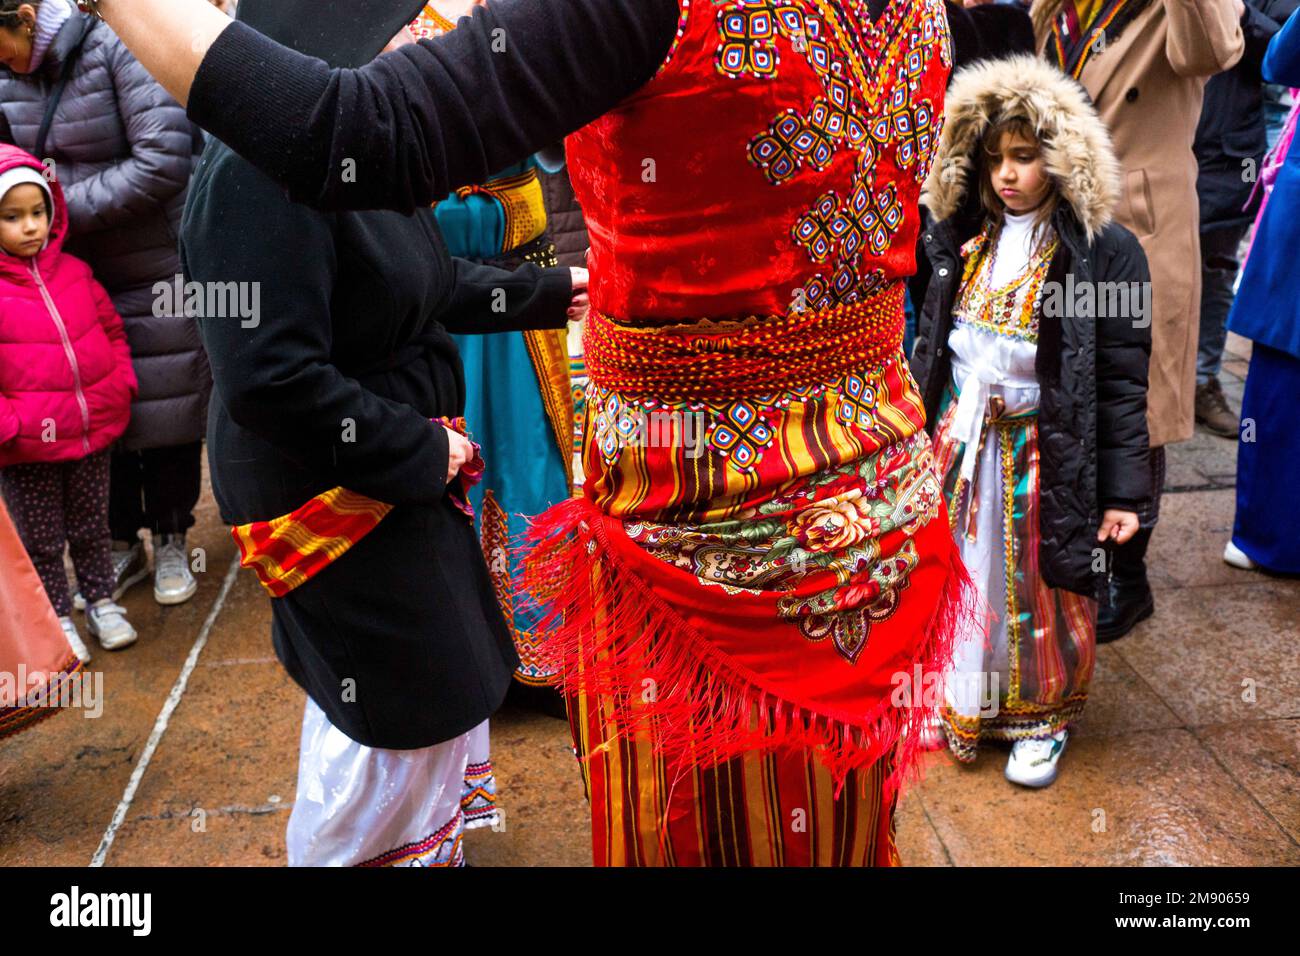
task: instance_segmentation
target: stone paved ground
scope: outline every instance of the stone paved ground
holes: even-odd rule
[[[1101,647],[1091,701],[1053,788],[1040,792],[1019,791],[1004,780],[1002,754],[987,750],[972,768],[958,768],[935,755],[926,782],[905,798],[899,817],[899,841],[905,862],[916,865],[1115,864],[1296,865],[1300,855],[1300,582],[1233,570],[1219,560],[1233,513],[1234,443],[1202,434],[1172,451],[1163,522],[1153,541],[1151,559],[1158,613],[1121,642]],[[182,607],[160,609],[143,586],[124,600],[143,638],[127,652],[97,652],[93,667],[103,672],[107,703],[99,720],[67,713],[0,745],[0,865],[85,865],[100,853],[107,865],[283,865],[284,827],[295,790],[296,755],[303,698],[275,661],[269,642],[269,607],[250,574],[230,574],[235,549],[206,494],[191,541],[209,554],[198,597]],[[586,809],[562,722],[508,711],[493,721],[494,750],[507,820],[503,832],[475,831],[467,850],[475,865],[586,865],[589,861]],[[1245,343],[1234,339],[1225,372],[1227,394],[1238,404],[1245,372]],[[1257,686],[1254,703],[1242,699],[1247,679]]]

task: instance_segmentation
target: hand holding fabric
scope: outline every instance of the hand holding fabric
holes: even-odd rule
[[[448,464],[446,482],[449,486],[463,466],[472,460],[475,454],[474,446],[466,437],[451,429],[443,426],[448,438]]]

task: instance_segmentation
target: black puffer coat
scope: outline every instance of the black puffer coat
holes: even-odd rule
[[[75,12],[61,26],[35,73],[18,75],[0,67],[0,107],[14,145],[32,152],[52,91],[71,52],[88,27],[78,60],[54,114],[43,158],[51,158],[67,199],[71,234],[65,250],[87,262],[108,292],[125,325],[140,389],[123,443],[133,449],[176,446],[202,438],[212,380],[194,320],[155,312],[155,283],[172,283],[180,271],[177,243],[179,223],[192,170],[202,146],[201,133],[174,99],[147,73],[106,24]]]
[[[1056,171],[1063,198],[1052,223],[1061,241],[1046,281],[1068,290],[1102,283],[1150,283],[1145,254],[1134,235],[1108,218],[1113,202],[1113,157],[1105,131],[1076,85],[1042,62],[1017,59],[981,65],[958,76],[948,94],[946,134],[924,199],[938,220],[921,237],[933,274],[921,308],[911,367],[922,393],[932,427],[952,372],[948,338],[953,326],[952,311],[962,275],[961,246],[978,232],[985,218],[975,189],[966,187],[976,167],[971,158],[989,121],[1010,103],[1009,91],[1034,86],[1036,94],[1014,104],[1043,130],[1047,168]],[[1041,390],[1039,425],[1041,508],[1040,566],[1047,584],[1091,596],[1100,595],[1107,579],[1102,562],[1095,561],[1101,510],[1110,506],[1136,510],[1151,497],[1146,396],[1150,341],[1149,320],[1081,315],[1067,295],[1064,316],[1040,318],[1036,368]]]

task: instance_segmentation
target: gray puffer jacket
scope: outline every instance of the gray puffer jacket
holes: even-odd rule
[[[178,227],[192,170],[202,146],[202,134],[181,108],[132,56],[106,24],[94,20],[55,113],[42,159],[54,160],[54,172],[63,187],[70,216],[68,252],[88,262],[124,320],[140,390],[123,443],[130,449],[166,447],[197,441],[204,433],[211,377],[195,321],[182,317],[154,316],[154,284],[173,280],[180,271],[177,243]],[[60,29],[36,72],[24,76],[0,67],[0,107],[14,145],[33,152],[47,104],[70,52],[86,27],[88,17],[74,12]]]

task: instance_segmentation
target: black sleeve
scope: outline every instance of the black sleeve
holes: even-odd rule
[[[1140,505],[1150,501],[1149,433],[1147,419],[1147,399],[1152,317],[1147,297],[1148,314],[1140,317],[1100,316],[1096,323],[1097,433],[1098,504],[1101,508]],[[1121,226],[1111,225],[1102,239],[1115,245],[1112,255],[1099,259],[1098,283],[1144,283],[1139,288],[1150,290],[1150,274],[1146,255],[1135,237]]]
[[[1281,29],[1286,19],[1284,14],[1280,20],[1277,12],[1264,12],[1256,0],[1246,0],[1246,12],[1241,24],[1245,42],[1245,50],[1239,65],[1251,77],[1260,80],[1263,60],[1272,39]],[[1289,9],[1292,13],[1298,4],[1288,3],[1282,6]]]
[[[205,56],[191,88],[189,116],[287,189],[293,199],[328,209],[391,209],[407,213],[436,201],[458,186],[481,182],[497,171],[583,127],[645,84],[665,59],[676,33],[679,0],[492,0],[447,35],[398,49],[359,69],[330,69],[323,61],[291,51],[238,21],[222,32]]]
[[[231,164],[213,170],[192,202],[184,234],[187,280],[217,283],[248,282],[258,293],[256,324],[249,328],[238,318],[205,317],[200,324],[215,383],[215,395],[235,423],[267,441],[286,456],[343,487],[393,505],[435,503],[444,495],[448,448],[446,432],[411,407],[371,393],[332,364],[330,302],[337,266],[332,216],[290,203],[276,184],[233,156]],[[233,211],[227,199],[237,194],[242,212]]]
[[[458,334],[479,334],[537,329],[557,329],[567,325],[567,309],[572,298],[572,275],[568,268],[541,268],[533,264],[526,264],[513,271],[480,264],[462,258],[453,258],[454,286],[451,296],[439,320],[448,331]]]

